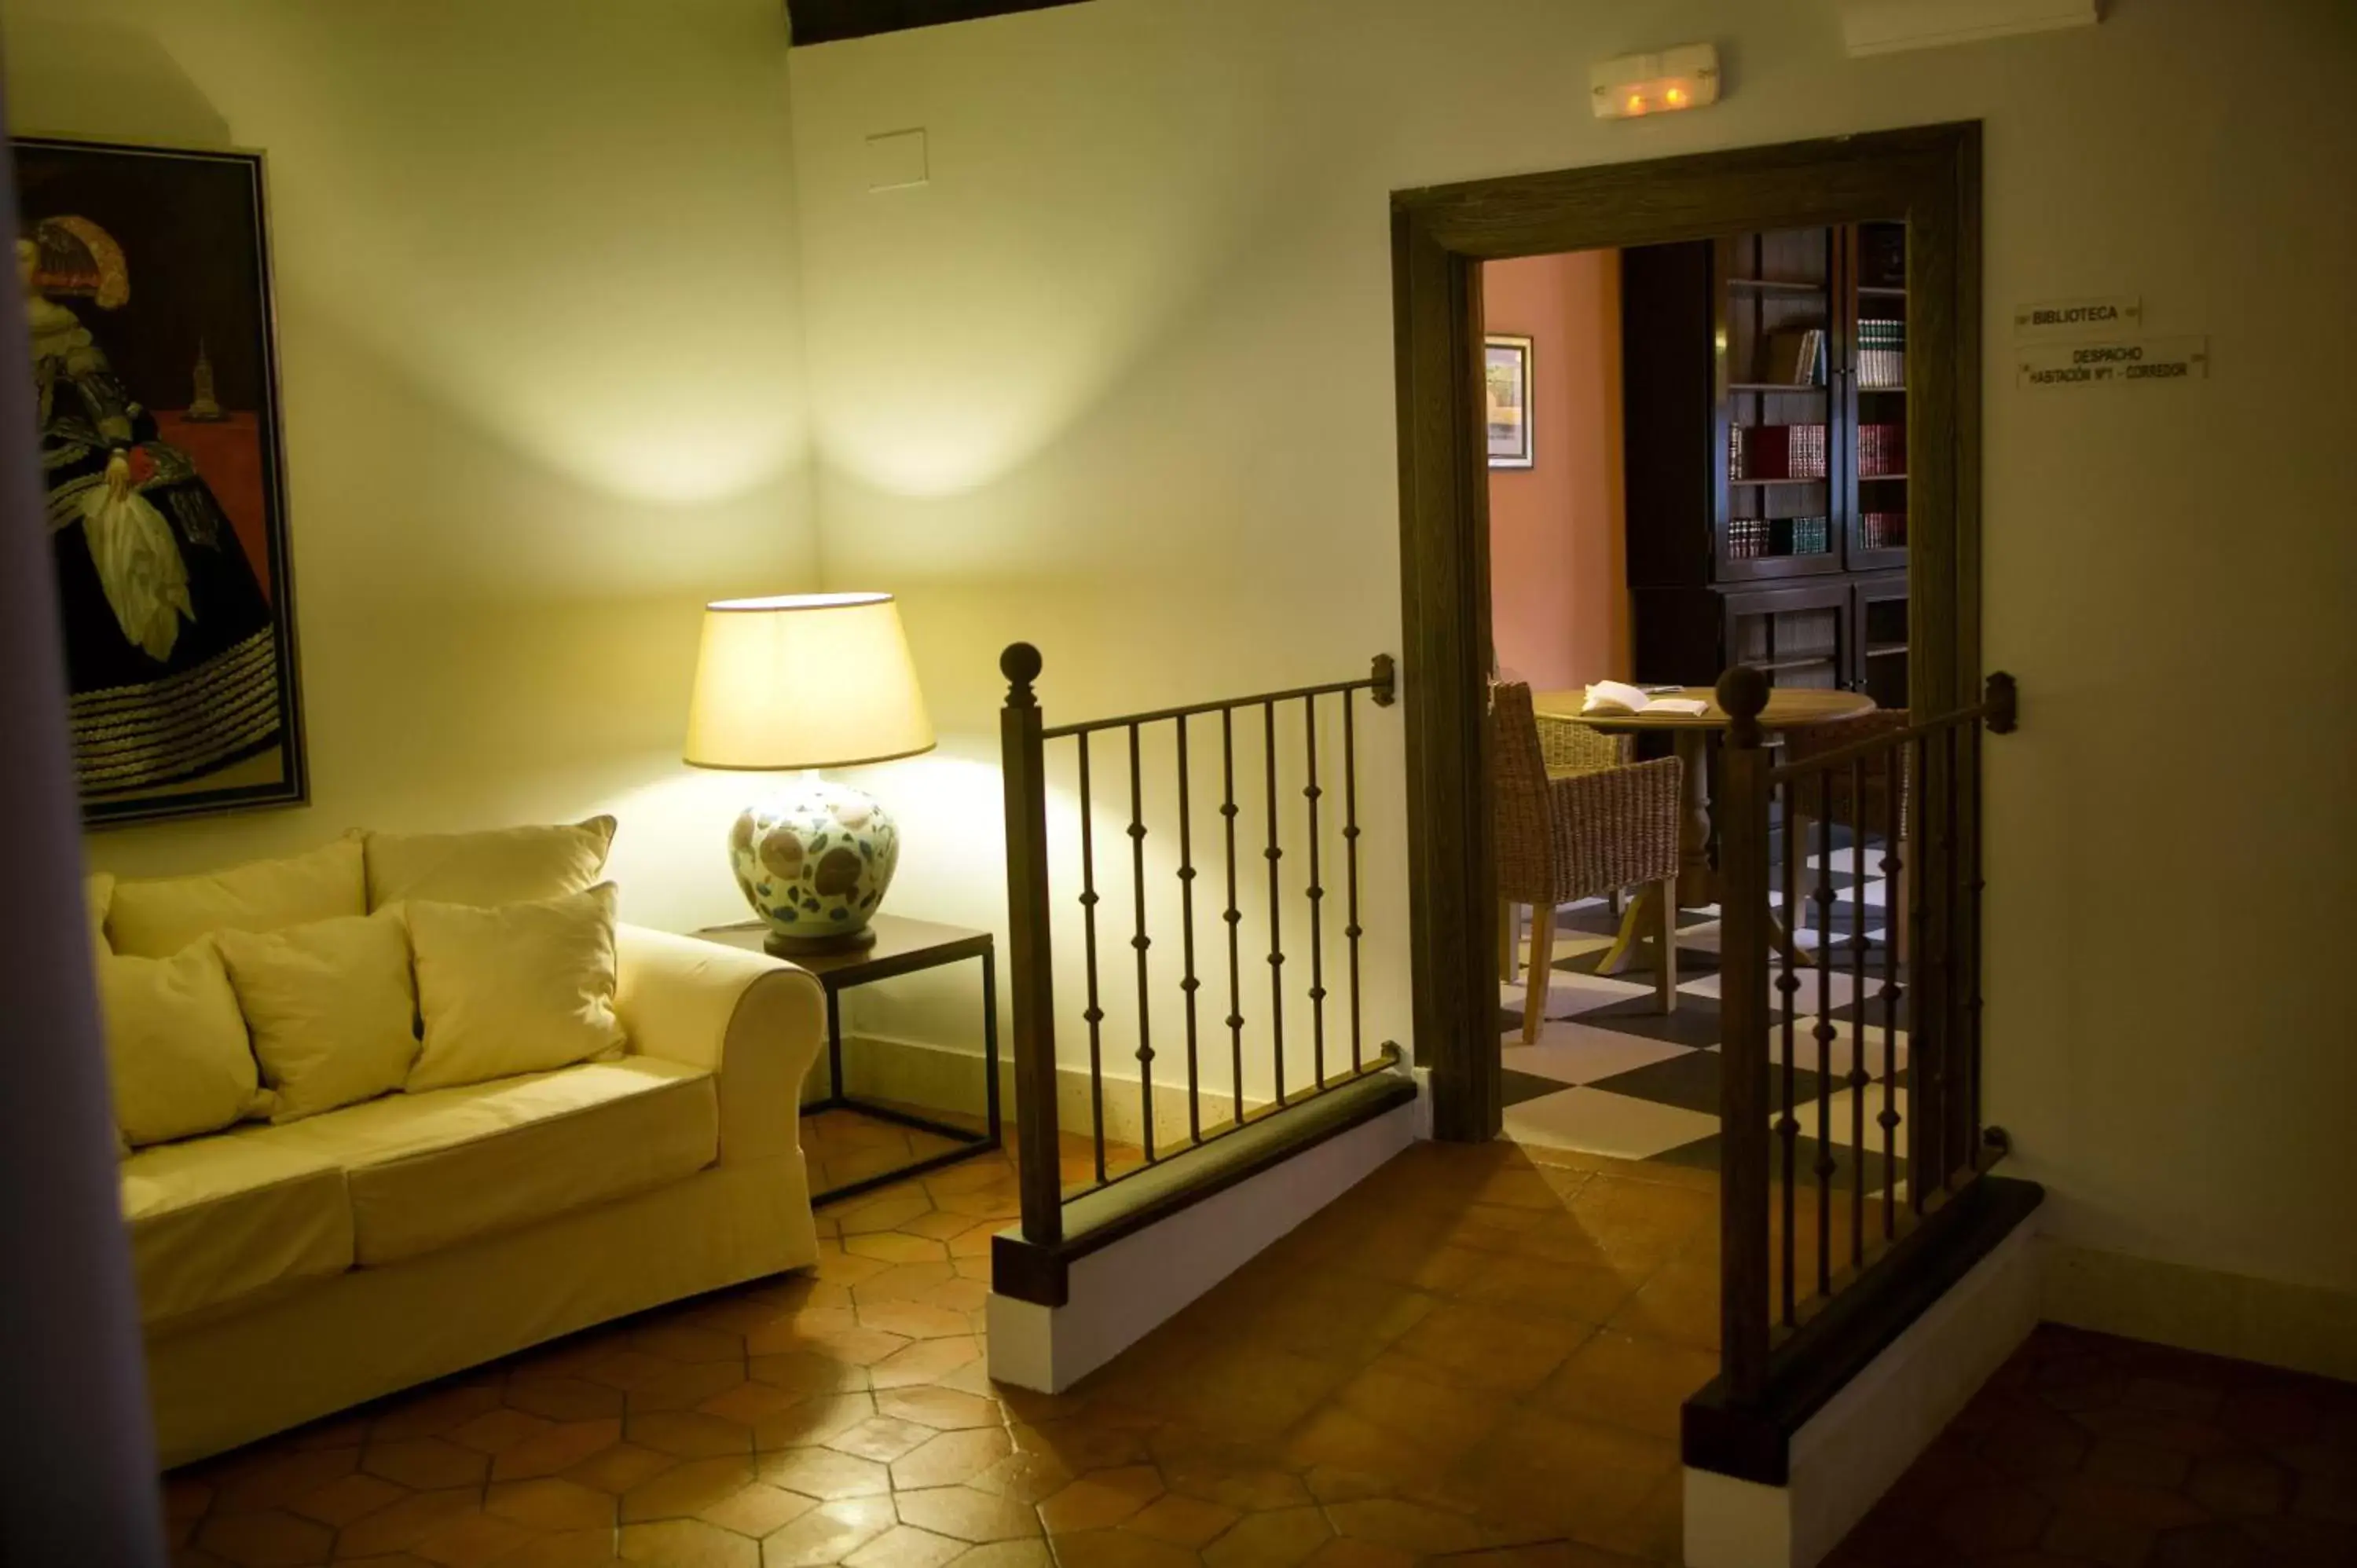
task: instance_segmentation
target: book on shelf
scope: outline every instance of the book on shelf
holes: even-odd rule
[[[1784,528],[1788,541],[1787,553],[1797,555],[1824,553],[1831,549],[1831,541],[1829,518],[1820,515],[1785,520]]]
[[[1905,425],[1895,423],[1862,424],[1857,428],[1858,476],[1864,478],[1896,477],[1905,474]]]
[[[1644,688],[1615,681],[1604,681],[1587,685],[1581,713],[1600,716],[1625,716],[1647,714],[1659,714],[1697,716],[1707,711],[1708,703],[1697,699],[1651,695]]]
[[[1817,479],[1827,477],[1826,426],[1821,424],[1731,426],[1732,439],[1740,444],[1731,456],[1730,478]]]
[[[1861,318],[1858,323],[1858,384],[1861,390],[1898,390],[1905,385],[1906,324],[1903,319]]]
[[[1824,385],[1826,368],[1826,335],[1823,328],[1786,328],[1769,332],[1764,347],[1760,377],[1760,384],[1812,388]]]

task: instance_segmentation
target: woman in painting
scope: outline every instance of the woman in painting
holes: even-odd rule
[[[270,609],[225,514],[185,451],[158,440],[154,419],[124,385],[67,299],[113,310],[130,296],[123,252],[102,228],[80,217],[45,219],[16,242],[18,275],[31,329],[40,454],[65,632],[78,770],[84,798],[198,778],[277,744],[281,732],[278,663]]]

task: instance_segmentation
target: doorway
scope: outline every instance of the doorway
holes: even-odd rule
[[[1744,233],[1847,231],[1860,224],[1897,225],[1904,233],[1910,385],[1902,416],[1907,458],[1905,693],[1916,712],[1945,712],[1978,686],[1979,132],[1963,124],[1404,191],[1394,196],[1411,871],[1416,1037],[1432,1075],[1436,1134],[1453,1141],[1487,1141],[1501,1129],[1503,1096],[1496,982],[1501,964],[1487,693],[1493,666],[1483,263],[1555,253],[1685,244]],[[1706,346],[1726,382],[1727,332]]]

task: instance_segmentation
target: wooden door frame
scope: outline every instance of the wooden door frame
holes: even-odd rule
[[[1393,208],[1414,1011],[1419,1061],[1431,1069],[1436,1135],[1454,1141],[1487,1141],[1501,1128],[1493,845],[1484,697],[1491,650],[1486,443],[1483,435],[1481,263],[1534,255],[1706,239],[1740,231],[1902,218],[1908,224],[1909,334],[1920,364],[1952,366],[1952,374],[1910,381],[1910,702],[1916,712],[1943,712],[1972,699],[1980,682],[1981,128],[1969,122],[1396,191]]]

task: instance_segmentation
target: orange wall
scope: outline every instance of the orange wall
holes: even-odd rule
[[[1631,673],[1622,522],[1620,273],[1618,252],[1594,252],[1487,263],[1482,284],[1488,329],[1534,338],[1534,468],[1490,471],[1492,632],[1498,665],[1538,689],[1561,689]]]

